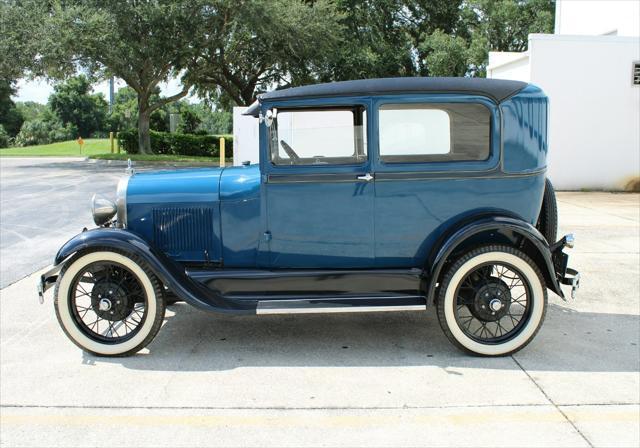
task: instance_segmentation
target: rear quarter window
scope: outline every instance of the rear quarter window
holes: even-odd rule
[[[388,163],[409,163],[451,161],[477,161],[486,160],[490,154],[490,110],[481,104],[404,103],[406,104],[385,104],[379,107],[379,140],[381,161]]]

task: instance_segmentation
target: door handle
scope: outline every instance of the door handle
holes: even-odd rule
[[[363,180],[367,182],[368,182],[374,179],[374,175],[373,177],[370,173],[367,173],[364,175],[357,176],[358,181],[359,180]]]

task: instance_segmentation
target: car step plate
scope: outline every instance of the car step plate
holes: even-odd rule
[[[394,311],[414,311],[426,309],[426,299],[421,296],[397,296],[395,297],[382,297],[336,298],[308,299],[270,300],[262,300],[258,302],[256,314],[291,314],[326,313],[371,312]]]

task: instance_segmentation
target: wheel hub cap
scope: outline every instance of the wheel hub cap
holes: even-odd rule
[[[495,321],[500,319],[507,314],[511,300],[510,290],[506,283],[500,279],[493,277],[489,277],[476,291],[472,312],[478,319],[487,322]]]
[[[503,306],[501,301],[498,299],[492,299],[489,304],[490,309],[495,312],[499,311],[502,307]]]
[[[113,321],[123,320],[131,313],[134,304],[128,299],[128,295],[124,287],[114,282],[107,280],[99,280],[94,286],[91,292],[92,306],[97,315],[101,318]]]

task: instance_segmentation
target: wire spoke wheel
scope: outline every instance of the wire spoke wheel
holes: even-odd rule
[[[505,263],[485,263],[470,272],[463,280],[456,292],[456,307],[455,312],[456,320],[465,334],[472,339],[485,344],[500,343],[517,335],[526,321],[531,308],[530,287],[525,277],[515,267]]]
[[[78,329],[87,336],[102,343],[113,344],[121,343],[133,337],[140,329],[141,324],[145,320],[148,308],[148,298],[140,279],[130,270],[122,264],[109,261],[102,261],[89,264],[76,274],[71,283],[68,303],[70,312]]]
[[[546,285],[540,269],[530,257],[517,248],[501,245],[488,245],[475,248],[457,258],[450,266],[444,276],[438,293],[437,308],[439,322],[447,338],[458,347],[469,353],[485,356],[504,356],[515,352],[526,346],[533,338],[543,322],[547,305]]]
[[[112,250],[93,250],[74,255],[63,266],[58,277],[54,294],[54,306],[59,324],[69,339],[80,348],[92,354],[100,356],[128,356],[136,353],[151,342],[162,326],[165,310],[165,302],[162,290],[162,284],[144,260],[131,255]]]

